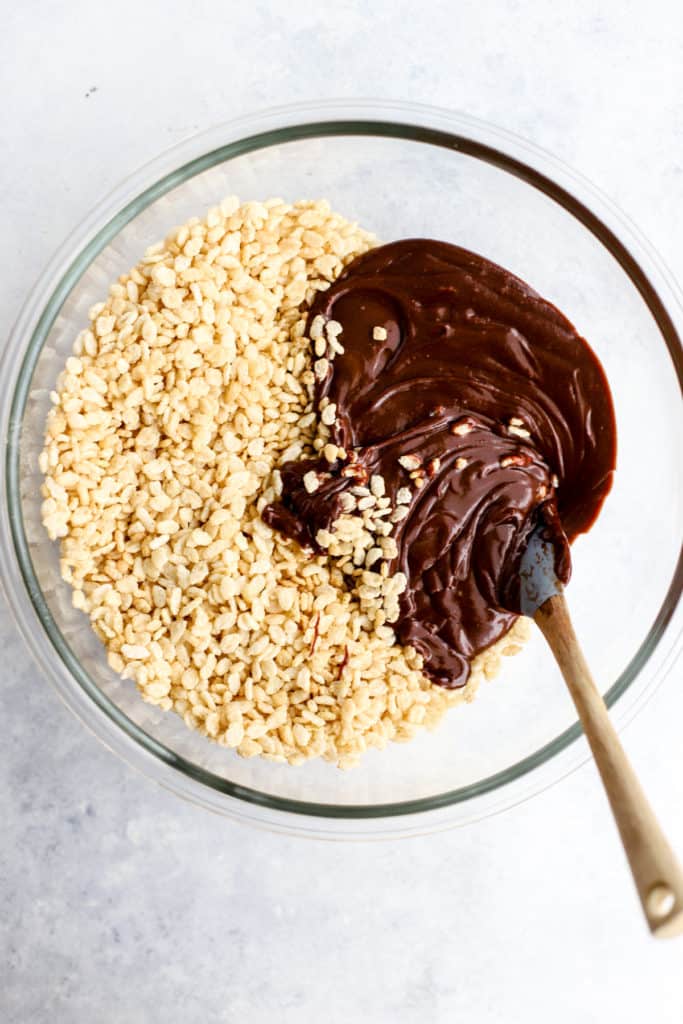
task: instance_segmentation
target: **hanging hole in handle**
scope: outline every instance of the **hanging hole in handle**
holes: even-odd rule
[[[646,902],[648,913],[653,917],[660,920],[664,919],[671,913],[675,906],[676,898],[669,886],[664,883],[656,883],[649,890],[646,898]]]

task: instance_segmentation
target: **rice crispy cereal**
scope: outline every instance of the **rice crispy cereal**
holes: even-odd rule
[[[318,450],[334,462],[328,427],[335,415],[323,407],[319,423],[312,405],[314,378],[344,346],[337,324],[313,324],[314,366],[304,328],[312,297],[336,278],[346,263],[375,244],[372,237],[318,201],[245,203],[230,198],[148,250],[139,264],[111,287],[109,297],[90,311],[91,327],[81,332],[56,386],[40,466],[44,475],[42,517],[50,538],[61,540],[61,573],[73,588],[73,605],[87,613],[115,671],[135,680],[144,700],[180,714],[188,725],[245,757],[259,756],[295,765],[319,756],[348,768],[364,750],[410,739],[420,726],[434,727],[449,706],[472,699],[481,678],[495,675],[502,655],[517,653],[527,627],[522,619],[505,638],[474,661],[467,687],[453,691],[434,685],[421,673],[422,659],[412,648],[397,645],[392,629],[403,581],[385,570],[392,552],[391,523],[400,521],[401,508],[389,509],[380,477],[357,491],[332,530],[317,539],[324,551],[313,555],[266,526],[260,513],[280,493],[279,464]]]

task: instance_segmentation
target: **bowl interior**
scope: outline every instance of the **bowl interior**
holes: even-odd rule
[[[678,381],[658,325],[628,274],[601,241],[559,203],[507,169],[465,151],[408,139],[346,133],[285,141],[263,140],[257,148],[235,147],[178,172],[169,191],[151,190],[136,201],[132,215],[94,257],[81,253],[74,271],[75,281],[50,328],[33,369],[20,432],[20,512],[36,579],[52,618],[51,639],[82,684],[107,697],[109,712],[125,728],[136,726],[165,749],[167,759],[181,758],[209,784],[202,772],[275,798],[362,809],[453,794],[465,799],[494,775],[502,782],[513,778],[531,758],[551,756],[576,717],[553,661],[536,634],[522,654],[506,661],[500,678],[483,686],[474,704],[454,709],[436,732],[421,734],[413,743],[368,753],[360,767],[345,774],[322,762],[295,769],[254,760],[246,761],[189,731],[176,716],[143,704],[131,682],[122,682],[112,672],[83,615],[72,608],[69,589],[59,578],[57,548],[48,541],[41,526],[37,461],[51,389],[91,305],[103,297],[111,281],[137,261],[145,247],[230,193],[243,199],[321,197],[384,240],[413,236],[436,237],[471,248],[518,274],[565,313],[589,341],[603,363],[613,391],[618,429],[618,467],[614,488],[593,531],[574,545],[574,575],[568,595],[577,630],[603,693],[627,684],[656,641],[653,626],[666,602],[680,548],[683,517],[683,435]]]

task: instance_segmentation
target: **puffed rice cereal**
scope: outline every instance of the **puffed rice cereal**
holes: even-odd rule
[[[375,244],[371,236],[318,201],[243,203],[231,197],[149,249],[138,265],[111,287],[108,297],[90,310],[90,326],[81,332],[53,393],[40,467],[44,475],[42,517],[50,537],[61,541],[61,573],[73,589],[73,604],[88,615],[115,672],[135,680],[144,700],[181,715],[187,725],[245,757],[258,756],[295,765],[319,756],[349,768],[366,749],[410,739],[421,726],[434,727],[450,705],[471,700],[481,679],[495,675],[502,655],[516,653],[527,629],[524,620],[474,662],[467,686],[454,692],[432,684],[422,672],[422,658],[411,648],[397,644],[392,628],[405,580],[387,573],[387,561],[396,552],[390,529],[404,516],[409,490],[392,509],[379,476],[352,491],[334,528],[316,537],[322,553],[311,555],[264,524],[260,512],[281,493],[280,464],[320,450],[331,463],[340,453],[328,439],[336,408],[327,404],[317,421],[312,402],[314,380],[344,348],[340,324],[312,322],[310,341],[304,333],[308,309],[317,291],[327,288],[349,261]],[[312,493],[319,483],[311,473],[303,484]]]

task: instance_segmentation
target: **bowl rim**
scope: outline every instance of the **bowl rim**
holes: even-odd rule
[[[218,163],[283,142],[342,135],[371,135],[429,144],[461,152],[511,173],[561,205],[605,246],[633,283],[658,326],[683,390],[683,347],[675,319],[683,330],[683,304],[676,284],[657,253],[620,210],[588,180],[539,147],[507,131],[461,113],[410,103],[367,100],[351,102],[334,100],[272,108],[229,121],[175,145],[134,173],[98,204],[60,248],[32,290],[10,336],[1,364],[5,385],[0,402],[0,422],[6,450],[0,468],[4,498],[0,519],[0,564],[9,606],[32,653],[65,702],[105,744],[178,794],[236,817],[281,828],[280,815],[348,822],[354,834],[378,831],[371,824],[400,817],[406,826],[383,828],[392,835],[425,831],[425,815],[432,815],[432,829],[447,819],[440,813],[467,803],[472,806],[463,819],[472,820],[525,798],[561,777],[587,759],[578,721],[521,761],[469,785],[415,800],[363,805],[318,803],[277,796],[234,783],[188,761],[149,735],[126,715],[100,690],[83,669],[51,615],[34,570],[22,516],[19,472],[21,424],[35,366],[46,338],[66,298],[97,254],[142,210],[176,186]],[[683,570],[683,552],[673,571],[667,594],[645,640],[605,696],[608,707],[618,702],[625,722],[672,667],[681,646]],[[651,677],[627,709],[621,699],[648,663]],[[553,763],[557,770],[513,793],[510,787]],[[288,831],[311,832],[311,827],[290,818]]]

